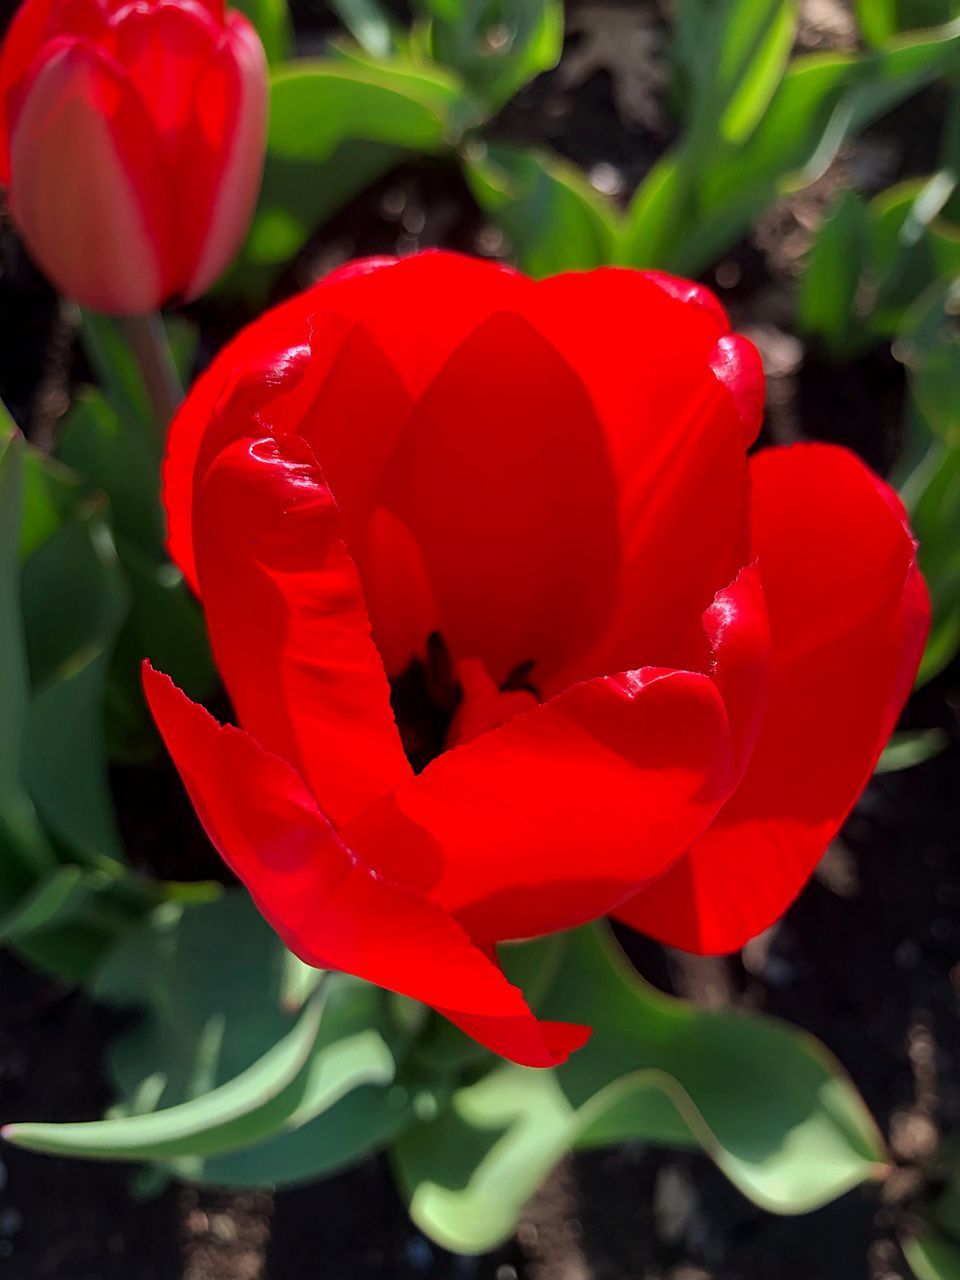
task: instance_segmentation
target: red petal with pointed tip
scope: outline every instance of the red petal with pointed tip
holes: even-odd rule
[[[293,768],[239,729],[221,726],[162,675],[145,666],[144,683],[151,710],[209,837],[220,853],[246,885],[259,908],[288,945],[307,964],[344,971],[437,1008],[486,1047],[524,1066],[556,1066],[587,1039],[588,1029],[570,1024],[537,1023],[519,992],[452,919],[418,895],[383,880],[357,862],[336,834]]]
[[[857,458],[842,449],[814,445],[764,451],[753,460],[753,538],[770,617],[773,661],[769,702],[751,762],[740,786],[706,834],[660,881],[617,912],[623,920],[671,945],[712,954],[734,950],[774,922],[797,895],[868,780],[912,684],[925,643],[929,614],[926,592],[916,568],[914,546],[897,499]]]

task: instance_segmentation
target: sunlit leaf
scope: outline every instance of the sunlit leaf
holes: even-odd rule
[[[565,1150],[631,1140],[702,1147],[745,1195],[769,1210],[785,1213],[805,1212],[884,1170],[883,1142],[852,1085],[822,1047],[811,1038],[769,1018],[703,1010],[660,994],[632,973],[611,939],[589,929],[571,935],[542,1015],[594,1024],[590,1042],[554,1073],[499,1064],[477,1082],[463,1086],[434,1121],[409,1127],[394,1146],[395,1162],[417,1226],[445,1247],[469,1253],[488,1249],[511,1234],[522,1206]]]

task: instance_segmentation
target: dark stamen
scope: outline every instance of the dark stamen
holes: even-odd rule
[[[420,773],[432,759],[443,751],[450,725],[463,696],[461,687],[454,675],[453,665],[446,645],[439,633],[433,633],[427,638],[426,659],[414,659],[402,673],[391,681],[391,703],[400,731],[404,749],[416,773]]]
[[[515,666],[500,687],[503,692],[518,691],[526,691],[531,693],[539,699],[541,694],[530,678],[535,665],[535,660],[528,660]]]

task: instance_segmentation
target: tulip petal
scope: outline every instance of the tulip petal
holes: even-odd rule
[[[194,472],[202,440],[215,407],[239,372],[253,366],[267,385],[282,370],[290,349],[306,344],[323,370],[329,367],[347,336],[360,328],[367,335],[366,349],[379,351],[378,366],[385,362],[405,389],[409,400],[421,395],[467,336],[497,309],[519,307],[535,285],[508,267],[448,253],[430,251],[404,259],[372,258],[350,263],[266,314],[239,334],[219,355],[195,386],[170,428],[164,470],[164,498],[168,520],[170,553],[195,590],[197,586],[191,528]],[[338,420],[346,438],[344,452],[352,440],[357,458],[363,460],[369,448],[371,431],[357,437],[355,416]],[[352,366],[354,393],[362,392],[370,373]],[[380,424],[391,429],[399,413],[381,413]],[[314,388],[321,384],[318,370],[312,370]],[[318,453],[321,464],[327,470],[327,459]],[[297,430],[297,424],[286,424],[286,430]]]
[[[319,809],[295,770],[238,728],[220,726],[203,708],[191,702],[169,679],[145,665],[144,688],[158,726],[211,841],[248,888],[256,904],[293,952],[310,965],[341,970],[433,1006],[487,1047],[525,1066],[556,1066],[586,1039],[587,1029],[568,1024],[538,1023],[520,994],[455,921],[418,895],[381,879],[356,861]]]
[[[550,685],[554,670],[591,646],[613,605],[618,565],[616,498],[604,436],[585,389],[550,344],[518,315],[498,313],[476,328],[453,355],[417,403],[387,468],[380,500],[418,544],[436,602],[441,634],[455,658],[480,658],[498,683],[520,664],[533,662],[532,683]],[[407,617],[378,614],[371,609],[375,633],[387,644],[394,628],[406,629]]]
[[[267,748],[288,761],[303,775],[325,813],[338,825],[411,775],[390,705],[389,689],[380,658],[372,641],[358,574],[341,538],[339,511],[306,443],[296,436],[238,441],[220,454],[207,473],[197,496],[196,527],[199,574],[214,653],[242,725]]]
[[[130,4],[118,12],[112,24],[113,53],[133,83],[141,88],[142,100],[153,120],[156,131],[171,161],[177,160],[178,134],[192,123],[201,105],[198,81],[201,70],[214,53],[220,36],[218,25],[206,9],[190,0],[158,0],[149,6]],[[196,196],[192,189],[184,186],[183,206],[191,204]]]
[[[15,176],[10,195],[11,212],[34,257],[64,293],[99,311],[144,312],[157,306],[165,297],[166,230],[154,216],[170,199],[155,129],[137,93],[132,89],[119,67],[95,46],[81,39],[64,39],[45,60],[17,114],[11,134],[11,164]]]
[[[190,220],[183,232],[184,243],[190,254],[184,273],[183,297],[188,300],[204,293],[233,260],[248,229],[259,192],[265,153],[269,84],[268,70],[262,44],[248,20],[239,13],[228,14],[226,35],[216,55],[205,66],[198,80],[193,116],[181,138],[183,181],[191,183]]]
[[[868,780],[912,684],[925,643],[929,614],[925,589],[916,567],[914,546],[897,499],[858,459],[840,448],[812,445],[764,451],[753,460],[753,539],[770,615],[773,661],[769,702],[753,756],[742,783],[708,831],[662,879],[616,912],[618,917],[662,941],[698,953],[733,951],[775,921],[798,894]]]
[[[619,670],[639,663],[680,667],[695,666],[702,641],[700,614],[749,558],[746,443],[756,435],[762,419],[763,375],[755,349],[744,339],[731,340],[727,318],[717,299],[704,287],[658,273],[608,269],[587,273],[569,273],[539,282],[528,318],[551,342],[587,388],[606,435],[617,492],[622,564],[619,604],[600,643],[579,667],[561,674],[566,678]]]
[[[423,772],[362,813],[342,834],[361,857],[391,879],[414,886],[460,920],[474,939],[487,942],[532,936],[578,925],[612,909],[639,885],[657,878],[706,826],[729,793],[732,763],[728,719],[717,685],[705,674],[647,669],[582,683],[433,760]]]
[[[16,10],[4,38],[0,52],[0,182],[8,186],[10,182],[9,134],[25,89],[35,71],[35,59],[47,35],[50,15],[56,0],[25,0]]]

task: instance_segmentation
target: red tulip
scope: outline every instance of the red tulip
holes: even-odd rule
[[[215,653],[242,728],[222,727],[157,672],[145,673],[154,716],[211,838],[291,949],[310,964],[345,970],[432,1005],[485,1045],[523,1064],[553,1064],[583,1040],[583,1028],[538,1024],[495,964],[495,943],[572,927],[611,911],[667,942],[696,951],[732,950],[774,921],[797,894],[866,782],[912,683],[928,628],[927,600],[902,510],[890,490],[844,449],[809,444],[746,456],[762,420],[760,359],[705,288],[657,274],[612,269],[536,282],[498,266],[435,252],[399,261],[361,262],[336,273],[242,332],[197,385],[172,427],[164,484],[172,553],[205,603]]]
[[[63,293],[92,308],[121,315],[149,311],[171,298],[188,299],[201,294],[230,263],[248,226],[262,174],[267,106],[267,70],[261,43],[247,19],[212,0],[25,0],[8,33],[0,60],[0,178],[9,188],[9,210],[34,257]]]

